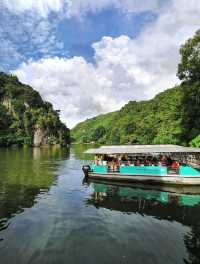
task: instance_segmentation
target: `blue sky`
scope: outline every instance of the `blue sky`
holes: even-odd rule
[[[62,120],[72,127],[78,122],[96,115],[118,109],[130,100],[142,100],[151,98],[159,92],[179,82],[176,76],[176,70],[179,59],[179,47],[199,29],[200,4],[199,0],[192,0],[189,5],[186,0],[103,0],[96,1],[85,0],[1,0],[0,7],[0,70],[16,74],[22,82],[28,83],[41,93],[44,100],[49,100],[57,109],[61,109]]]
[[[0,23],[2,27],[1,38],[5,39],[11,43],[11,47],[13,46],[16,50],[16,56],[12,57],[13,53],[9,54],[9,48],[5,57],[4,49],[0,50],[1,68],[6,71],[9,71],[14,69],[24,61],[31,59],[37,60],[38,59],[49,56],[67,57],[80,56],[84,57],[88,62],[94,62],[94,51],[92,47],[93,43],[100,41],[103,36],[110,36],[114,38],[125,35],[135,39],[146,26],[156,20],[157,14],[152,10],[146,10],[136,13],[134,12],[129,14],[121,9],[109,6],[104,8],[98,12],[93,13],[89,10],[83,17],[74,16],[70,17],[64,15],[60,13],[50,12],[47,20],[37,15],[34,19],[34,12],[25,13],[15,14],[5,7],[3,6],[1,10]],[[52,44],[46,49],[45,29],[47,29],[49,38],[53,36],[55,39]],[[44,38],[41,42],[36,40],[43,34]],[[40,23],[46,24],[46,28],[40,28]],[[33,31],[36,30],[36,34],[33,38]],[[55,42],[60,43],[58,46],[54,45]],[[37,28],[39,29],[37,33]]]
[[[64,46],[64,50],[68,51],[68,56],[82,56],[89,61],[93,61],[94,51],[91,46],[93,42],[98,42],[104,36],[118,37],[122,35],[126,35],[133,38],[137,36],[143,29],[147,24],[152,22],[156,17],[156,13],[151,11],[147,11],[139,13],[127,15],[126,13],[114,8],[109,7],[104,9],[96,14],[89,12],[84,18],[80,20],[75,17],[63,19],[59,24],[57,30],[56,35],[59,40],[63,42]]]

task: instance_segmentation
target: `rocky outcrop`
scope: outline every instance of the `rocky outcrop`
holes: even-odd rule
[[[2,105],[4,105],[9,111],[10,109],[11,111],[12,107],[11,99],[7,98],[4,98],[2,101]]]
[[[4,98],[2,101],[2,105],[5,106],[5,107],[9,113],[13,115],[14,118],[18,117],[17,116],[17,115],[12,104],[12,100],[8,98]]]
[[[37,126],[34,132],[33,145],[35,147],[39,147],[44,144],[45,138],[45,132],[43,131],[44,130],[38,127]]]

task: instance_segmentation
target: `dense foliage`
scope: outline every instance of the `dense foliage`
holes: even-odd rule
[[[17,77],[8,75],[4,73],[0,73],[0,146],[4,145],[6,146],[14,144],[17,144],[21,145],[25,144],[32,145],[34,137],[35,132],[39,129],[44,133],[45,143],[48,144],[64,144],[68,143],[69,139],[69,129],[65,125],[61,123],[58,113],[53,108],[51,104],[43,101],[39,93],[34,90],[29,86],[23,84],[18,81]]]
[[[77,125],[72,131],[72,139],[77,142],[87,143],[92,142],[107,144],[179,144],[200,147],[200,31],[198,31],[193,38],[188,40],[180,49],[181,61],[178,66],[178,76],[183,81],[181,85],[165,91],[159,94],[152,100],[139,102],[131,101],[119,111],[99,116],[85,121]]]
[[[181,57],[181,61],[178,66],[178,76],[181,80],[188,81],[196,81],[200,82],[200,30],[198,30],[193,38],[189,39],[182,47],[181,45],[180,53]]]
[[[119,111],[99,116],[88,120],[77,125],[72,131],[72,136],[75,141],[84,143],[91,142],[95,142],[107,144],[187,144],[200,133],[200,106],[200,102],[196,99],[196,94],[200,94],[200,85],[188,86],[185,84],[168,90],[158,95],[153,99],[149,101],[137,102],[130,102]]]

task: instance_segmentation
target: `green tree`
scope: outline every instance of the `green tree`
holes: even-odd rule
[[[200,147],[200,135],[199,135],[193,139],[190,143],[190,146],[195,147]]]
[[[181,61],[178,66],[178,76],[180,80],[189,81],[200,81],[200,30],[198,30],[193,38],[190,38],[185,44],[181,46],[180,53],[181,57]]]
[[[104,136],[106,132],[106,129],[102,126],[100,126],[96,128],[91,136],[91,138],[93,141],[97,141],[98,140]]]

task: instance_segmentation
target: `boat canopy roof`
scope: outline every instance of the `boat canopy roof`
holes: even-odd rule
[[[91,154],[105,154],[109,155],[120,154],[138,154],[136,155],[143,154],[150,154],[148,155],[157,154],[171,154],[175,153],[186,154],[195,154],[199,153],[200,155],[200,148],[184,147],[185,146],[173,145],[120,145],[115,145],[111,146],[102,146],[98,148],[89,149],[84,153]]]

